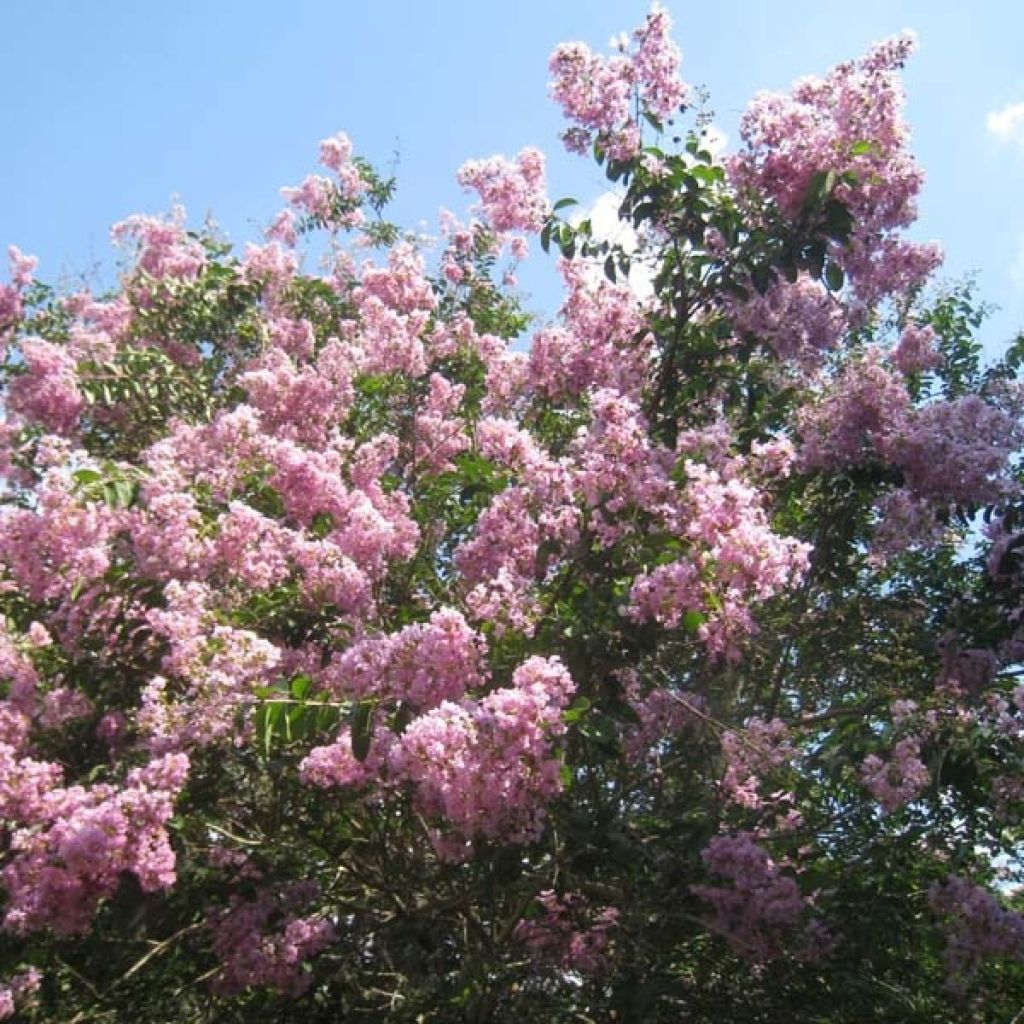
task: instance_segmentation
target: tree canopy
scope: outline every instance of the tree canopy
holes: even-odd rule
[[[0,1016],[35,1022],[777,1022],[1008,1022],[1024,1003],[1024,927],[1019,892],[1024,773],[1021,337],[988,366],[976,337],[986,311],[969,284],[938,286],[939,249],[908,239],[923,176],[908,147],[899,72],[914,46],[908,35],[748,107],[735,153],[714,152],[699,94],[684,83],[666,12],[659,8],[608,57],[565,43],[551,57],[552,95],[565,114],[564,144],[604,169],[620,228],[604,232],[573,199],[550,200],[539,150],[465,163],[458,179],[477,198],[467,221],[448,214],[431,241],[387,221],[393,188],[340,134],[320,144],[321,170],[291,189],[264,239],[241,250],[171,214],[132,217],[112,229],[125,261],[111,293],[60,292],[35,277],[35,261],[13,248],[0,293]],[[557,262],[565,292],[557,320],[541,324],[521,307],[514,271],[533,246]]]

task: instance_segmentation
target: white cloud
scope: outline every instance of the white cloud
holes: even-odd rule
[[[618,210],[623,197],[614,191],[606,191],[600,195],[586,213],[590,220],[593,232],[599,240],[621,245],[628,252],[635,250],[637,243],[636,232],[629,224],[618,217]]]
[[[1004,143],[1016,143],[1024,152],[1024,101],[1008,105],[1000,110],[989,113],[986,120],[987,130]]]
[[[627,254],[633,255],[638,247],[637,233],[629,223],[620,219],[617,213],[623,197],[612,190],[601,194],[590,207],[573,219],[577,223],[585,218],[589,219],[595,240],[617,245]],[[654,268],[638,259],[632,262],[627,282],[638,299],[644,301],[653,295]],[[604,277],[603,263],[596,260],[590,271],[592,279],[596,281]]]
[[[711,124],[704,128],[701,134],[701,144],[716,158],[720,157],[725,150],[728,142],[728,135],[715,125]]]
[[[609,190],[602,193],[587,207],[582,208],[571,220],[576,225],[584,219],[589,219],[594,239],[599,242],[603,241],[618,247],[626,254],[632,257],[629,273],[625,281],[639,300],[646,301],[654,297],[654,280],[658,270],[651,258],[638,255],[639,243],[637,232],[627,221],[620,219],[618,211],[623,199],[623,193]],[[728,140],[727,135],[713,123],[704,127],[700,135],[700,144],[717,160],[724,153]],[[603,261],[595,260],[589,270],[590,277],[595,281],[604,277]]]

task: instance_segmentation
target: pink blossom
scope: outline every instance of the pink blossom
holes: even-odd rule
[[[396,702],[406,702],[420,710],[427,710],[449,700],[456,700],[483,683],[483,638],[469,627],[461,614],[453,609],[442,609],[432,614],[428,622],[407,626],[396,633],[365,636],[334,658],[323,674],[324,683],[333,693],[358,698],[377,696]]]
[[[937,348],[937,338],[933,329],[929,327],[910,324],[902,332],[898,343],[891,353],[892,361],[905,376],[936,368],[942,364],[943,359]]]
[[[331,744],[314,747],[300,764],[300,777],[303,783],[326,789],[335,788],[350,788],[359,789],[384,780],[388,757],[394,744],[394,736],[387,728],[377,728],[372,735],[367,757],[361,761],[353,753],[351,730],[346,727],[342,729]]]
[[[45,694],[39,716],[39,723],[43,728],[56,729],[68,722],[87,717],[93,712],[93,705],[86,695],[78,691],[65,687],[56,687]]]
[[[947,985],[953,992],[962,992],[986,960],[1002,958],[1024,959],[1024,918],[1020,914],[1004,909],[991,892],[963,878],[951,876],[943,882],[935,883],[929,891],[929,902],[933,911],[943,920],[946,937],[946,947],[943,958],[948,972]]]
[[[67,435],[74,432],[85,405],[85,399],[79,387],[76,364],[64,348],[42,339],[29,337],[20,344],[24,371],[14,378],[10,385],[7,402],[11,411],[28,420],[40,423],[48,430]]]
[[[906,34],[875,45],[863,59],[838,65],[824,79],[807,78],[795,83],[791,94],[759,93],[744,115],[740,131],[746,147],[728,162],[729,175],[742,196],[755,205],[762,199],[771,199],[788,218],[798,216],[814,174],[832,171],[836,176],[835,196],[849,208],[855,227],[849,247],[833,243],[830,255],[842,265],[862,304],[869,305],[890,294],[903,294],[917,286],[935,269],[942,257],[935,247],[898,239],[894,232],[909,225],[916,218],[916,201],[924,176],[906,147],[907,131],[902,119],[903,94],[896,74],[914,49],[913,35]]]
[[[645,696],[641,696],[638,679],[628,677],[624,680],[626,700],[638,718],[638,723],[625,733],[623,745],[625,752],[631,757],[644,757],[657,753],[663,743],[687,729],[694,728],[700,721],[698,713],[704,710],[706,703],[698,694],[679,693],[667,688],[655,687]]]
[[[546,195],[543,156],[538,149],[528,148],[521,151],[513,164],[501,157],[493,157],[487,160],[467,162],[458,172],[458,181],[464,187],[473,189],[479,194],[484,215],[491,226],[496,232],[523,231],[531,233],[540,231],[551,207]]]
[[[23,1006],[26,999],[39,989],[42,978],[41,972],[35,968],[29,968],[0,981],[0,1021],[13,1017],[19,1005]]]
[[[412,721],[390,757],[389,774],[410,781],[420,812],[439,821],[459,839],[467,841],[480,836],[518,844],[538,839],[545,819],[545,804],[562,790],[561,761],[556,741],[564,733],[561,712],[575,688],[559,659],[532,657],[515,670],[512,687],[496,690],[477,702],[443,703]]]
[[[613,390],[638,399],[652,363],[652,336],[645,331],[644,307],[627,284],[614,285],[603,277],[595,278],[581,261],[560,261],[560,271],[568,291],[560,311],[562,324],[537,332],[533,337],[529,355],[530,384],[535,392],[555,400],[579,397],[591,390]]]
[[[296,245],[298,238],[294,211],[290,208],[285,208],[277,213],[264,234],[268,240],[279,243],[290,248]]]
[[[13,932],[24,933],[49,927],[60,934],[79,934],[88,928],[100,900],[113,896],[125,871],[135,874],[144,892],[170,887],[175,879],[175,857],[165,827],[173,811],[173,803],[186,781],[190,762],[183,754],[170,754],[129,773],[122,788],[110,785],[60,787],[52,777],[45,798],[33,805],[20,801],[10,846],[11,858],[0,874],[8,895],[3,925]]]
[[[11,284],[0,284],[0,362],[4,361],[8,339],[13,337],[15,327],[23,312],[23,292],[29,285],[38,262],[35,257],[26,256],[15,246],[10,246],[7,251],[10,265]]]
[[[752,718],[742,732],[726,731],[722,736],[721,742],[727,768],[720,784],[728,799],[745,807],[758,808],[762,802],[760,787],[766,775],[787,765],[796,757],[797,752],[790,740],[788,727],[779,719],[767,721]]]
[[[556,48],[548,64],[552,75],[551,91],[571,126],[561,135],[568,150],[584,154],[595,140],[613,160],[628,160],[637,153],[641,143],[641,133],[632,111],[634,97],[653,115],[662,119],[671,117],[688,98],[688,88],[679,80],[680,52],[670,38],[671,21],[664,9],[654,4],[643,26],[633,33],[634,50],[606,58],[595,56],[584,43],[565,43]]]
[[[139,215],[134,215],[113,226],[111,236],[114,243],[133,250],[134,264],[125,277],[125,289],[136,301],[144,306],[165,295],[178,282],[195,280],[206,266],[207,258],[202,244],[185,230],[186,213],[183,207],[175,206],[167,218]],[[175,360],[188,364],[196,359],[192,349],[167,343],[162,348]]]
[[[263,890],[251,901],[235,897],[227,908],[210,914],[208,923],[213,932],[213,948],[222,965],[213,985],[218,992],[231,995],[252,986],[270,987],[293,997],[301,995],[312,983],[312,975],[304,971],[304,965],[335,939],[335,928],[327,919],[317,913],[300,915],[293,912],[316,895],[314,885],[298,885],[279,893]]]
[[[585,898],[572,894],[558,895],[552,890],[544,890],[537,894],[536,900],[543,910],[539,916],[523,919],[516,926],[514,936],[525,944],[540,958],[554,961],[564,969],[577,971],[585,975],[599,975],[606,962],[606,956],[610,941],[610,934],[617,924],[619,913],[615,907],[591,907]]]
[[[12,285],[19,289],[27,288],[31,283],[39,261],[37,257],[24,254],[17,246],[11,245],[7,250],[10,265],[11,281]]]
[[[765,850],[754,842],[750,834],[741,833],[735,836],[719,835],[714,837],[702,853],[707,869],[728,883],[724,885],[697,885],[692,890],[713,907],[715,915],[711,925],[741,957],[754,962],[766,962],[781,955],[789,943],[799,952],[802,937],[800,926],[808,906],[793,879],[783,874]]]
[[[917,737],[907,737],[897,743],[893,750],[891,759],[886,762],[874,754],[868,756],[861,765],[860,772],[863,782],[879,801],[885,811],[891,813],[913,800],[931,783],[931,775],[927,768],[919,759],[920,741]]]
[[[182,750],[233,740],[239,736],[241,713],[255,702],[254,688],[267,682],[281,655],[271,642],[251,631],[216,624],[212,609],[212,594],[206,586],[196,583],[182,585],[173,580],[165,589],[167,608],[151,610],[146,616],[153,631],[167,642],[167,651],[162,660],[162,675],[153,677],[144,689],[136,722],[152,751]]]
[[[903,430],[911,415],[909,395],[901,380],[884,367],[880,350],[871,348],[863,359],[849,363],[817,406],[805,409],[801,414],[800,427],[803,438],[802,460],[806,466],[840,468],[885,456],[890,438]]]
[[[757,630],[749,604],[766,599],[798,579],[807,566],[808,546],[792,538],[779,537],[771,529],[757,491],[737,479],[723,480],[717,472],[687,461],[689,515],[684,535],[691,547],[689,555],[638,575],[633,582],[627,613],[638,620],[653,619],[672,629],[696,616],[696,636],[714,656],[736,660],[740,653],[737,641]]]
[[[804,273],[793,284],[781,279],[763,295],[755,294],[742,301],[727,296],[726,301],[736,333],[753,337],[773,350],[780,359],[793,361],[810,369],[820,364],[825,354],[840,344],[848,327],[847,317],[841,305],[832,298],[819,283],[813,281]]]

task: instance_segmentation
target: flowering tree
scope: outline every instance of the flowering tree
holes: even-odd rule
[[[711,153],[658,8],[610,58],[567,44],[552,56],[553,94],[566,115],[565,145],[598,160],[616,191],[628,244],[611,241],[547,196],[540,152],[467,163],[459,180],[480,199],[468,224],[448,218],[434,250],[383,220],[391,190],[341,135],[320,144],[325,173],[290,189],[265,241],[238,254],[217,239],[186,230],[184,216],[131,218],[113,230],[128,259],[116,293],[59,295],[34,278],[34,261],[12,248],[10,282],[0,286],[2,365],[0,609],[0,1016],[40,1021],[1008,1021],[1024,1000],[1024,919],[1013,907],[1024,793],[1021,530],[1019,341],[995,367],[982,367],[973,334],[982,316],[968,289],[928,290],[940,253],[906,238],[923,175],[907,150],[898,73],[913,44],[899,37],[785,95],[760,95],[743,118],[739,151],[722,159]],[[534,237],[559,260],[566,295],[557,322],[532,328],[502,273]],[[310,237],[322,236],[320,272],[299,270]]]

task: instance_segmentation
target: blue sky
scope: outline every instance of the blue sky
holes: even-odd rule
[[[610,36],[639,24],[648,6],[638,0],[521,0],[513,5],[476,0],[393,0],[390,4],[332,0],[133,0],[8,0],[0,41],[0,65],[5,69],[7,146],[0,164],[0,244],[12,242],[41,257],[40,275],[52,281],[111,263],[108,226],[132,212],[162,212],[178,197],[196,225],[210,213],[236,243],[253,237],[279,206],[278,190],[314,169],[318,140],[345,129],[360,152],[385,169],[396,159],[400,190],[394,216],[408,227],[434,223],[438,207],[465,208],[453,175],[464,159],[539,145],[549,156],[550,192],[591,200],[602,190],[602,179],[588,164],[560,152],[557,111],[546,97],[547,55],[560,40],[581,39],[603,51]],[[734,143],[739,115],[754,91],[784,88],[799,75],[822,72],[841,59],[859,55],[872,41],[907,27],[917,30],[921,46],[906,75],[914,148],[929,173],[916,236],[944,242],[951,276],[978,270],[983,296],[1002,307],[986,338],[993,349],[1024,325],[1024,105],[1024,60],[1024,5],[1014,0],[856,0],[720,0],[713,4],[668,0],[688,82],[708,87],[717,122]]]

